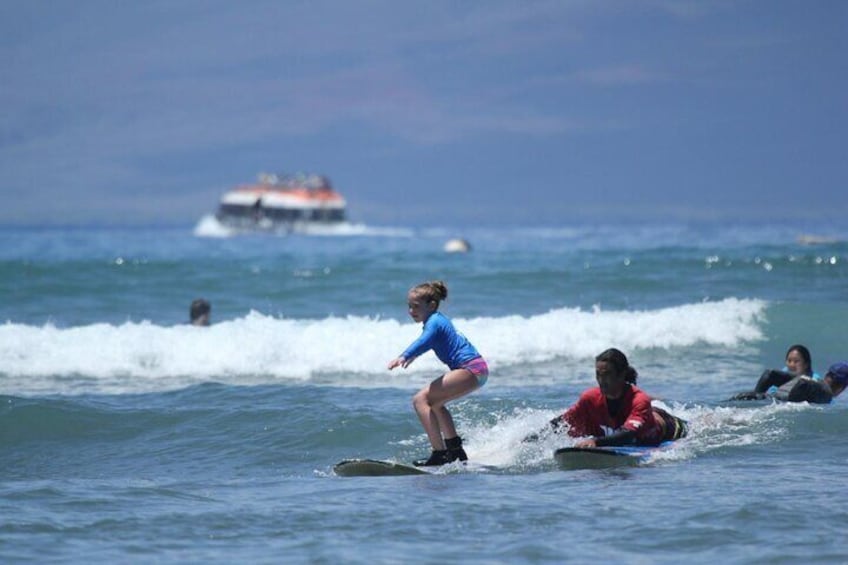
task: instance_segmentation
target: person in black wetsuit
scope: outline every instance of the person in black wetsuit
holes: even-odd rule
[[[190,315],[190,324],[196,326],[210,326],[211,305],[208,301],[202,298],[194,300],[191,304],[189,313]]]
[[[781,401],[796,402],[805,402],[820,404],[827,404],[844,391],[848,382],[848,362],[840,362],[831,365],[823,379],[819,381],[804,375],[796,375],[790,372],[775,370],[767,370],[760,377],[754,390],[740,393],[731,398],[731,400],[757,400],[771,397]],[[777,391],[773,393],[767,392],[772,386],[777,387]]]

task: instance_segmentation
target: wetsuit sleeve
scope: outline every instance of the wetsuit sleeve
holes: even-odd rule
[[[566,423],[563,417],[563,414],[562,414],[550,420],[549,425],[551,429],[555,431],[559,431]]]
[[[763,372],[755,387],[754,392],[761,393],[767,392],[771,386],[779,387],[796,377],[791,373],[772,369]]]
[[[821,404],[826,404],[832,401],[833,395],[822,382],[816,381],[806,378],[802,378],[793,386],[788,395],[787,400],[791,402],[807,402]]]
[[[608,436],[601,436],[595,437],[596,446],[613,446],[634,444],[637,434],[636,430],[622,430]],[[558,433],[568,423],[565,417],[565,413],[550,420],[549,424],[549,428]],[[539,441],[539,433],[543,433],[545,429],[538,433],[530,434],[523,439],[523,442]]]
[[[595,437],[595,444],[600,447],[605,446],[612,446],[629,445],[635,443],[637,436],[637,431],[634,430],[623,429],[608,436]]]
[[[767,394],[763,392],[751,391],[747,391],[738,393],[729,399],[730,401],[737,400],[761,400],[766,398]]]

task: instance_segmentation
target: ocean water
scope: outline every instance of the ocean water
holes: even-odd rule
[[[353,227],[319,235],[225,237],[204,223],[183,229],[0,229],[0,563],[124,562],[495,563],[763,563],[848,563],[844,534],[848,513],[839,486],[848,462],[848,397],[825,406],[730,402],[727,397],[752,387],[764,368],[781,367],[786,347],[802,342],[812,350],[814,369],[823,374],[830,363],[848,358],[848,232],[829,232],[819,245],[799,244],[800,230],[783,225],[648,225],[486,229]],[[428,453],[428,443],[409,402],[413,393],[443,370],[431,352],[405,370],[386,371],[386,364],[421,332],[406,314],[406,290],[419,281],[445,279],[451,292],[442,309],[490,361],[491,375],[486,387],[450,405],[470,457],[486,468],[451,468],[430,477],[337,478],[331,466],[344,458],[367,457],[408,461]],[[639,384],[663,406],[690,421],[691,436],[639,467],[611,470],[559,471],[551,455],[568,437],[522,445],[520,439],[569,406],[593,381],[593,356],[609,347],[620,347],[640,373]],[[211,328],[186,325],[190,300],[201,296],[213,302]],[[474,247],[469,254],[445,254],[443,244],[452,237],[466,237]]]

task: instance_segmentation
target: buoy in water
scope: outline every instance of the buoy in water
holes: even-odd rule
[[[467,240],[459,238],[455,238],[447,241],[444,245],[444,251],[448,253],[468,253],[471,249],[471,245]]]

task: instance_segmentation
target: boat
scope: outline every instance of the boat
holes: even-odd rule
[[[237,186],[222,195],[216,215],[218,222],[227,228],[243,231],[298,232],[308,231],[314,227],[332,227],[346,224],[346,202],[343,196],[334,189],[328,177],[317,174],[297,173],[293,174],[273,173],[259,173],[257,182]]]

